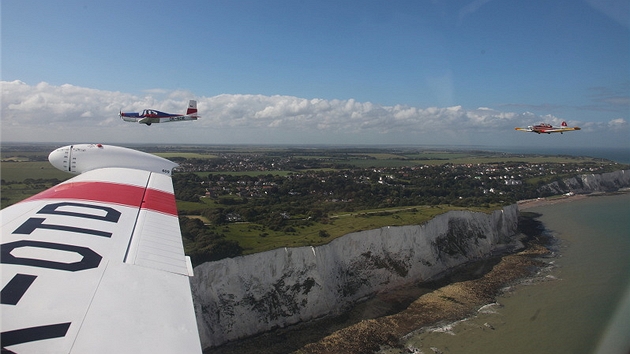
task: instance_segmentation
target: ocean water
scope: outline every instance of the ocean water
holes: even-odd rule
[[[570,353],[630,353],[630,194],[611,196],[591,197],[581,200],[533,208],[526,210],[543,214],[539,219],[559,240],[557,256],[546,260],[551,264],[533,280],[514,287],[498,298],[496,303],[484,307],[474,316],[465,320],[441,325],[410,336],[406,339],[405,348],[384,351],[388,353]]]
[[[559,148],[557,147],[551,148],[543,146],[533,146],[511,147],[502,146],[500,147],[484,147],[481,149],[486,149],[492,151],[497,151],[510,153],[523,154],[563,155],[576,156],[584,156],[596,158],[601,158],[611,160],[619,163],[630,164],[630,147],[620,148],[591,147],[587,146],[575,148],[563,147]]]

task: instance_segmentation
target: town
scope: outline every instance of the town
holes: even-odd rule
[[[139,148],[177,162],[180,166],[173,172],[173,182],[185,249],[195,263],[258,252],[276,248],[323,244],[347,233],[386,226],[418,224],[449,210],[491,211],[520,200],[550,196],[551,192],[541,186],[580,174],[597,174],[629,168],[612,161],[586,157],[508,154],[499,152],[390,147],[374,148],[213,146],[145,146]],[[2,202],[4,207],[52,186],[71,176],[51,167],[46,160],[46,148],[17,146],[3,150]]]
[[[414,205],[427,205],[450,204],[460,206],[477,206],[491,204],[510,204],[522,199],[547,196],[538,188],[549,182],[573,175],[589,173],[602,173],[620,169],[620,165],[611,161],[597,162],[587,158],[575,158],[569,162],[530,162],[524,161],[484,162],[456,164],[445,158],[440,160],[432,159],[430,164],[420,160],[380,159],[363,155],[344,160],[333,156],[319,157],[271,156],[238,153],[234,154],[220,154],[214,159],[180,159],[178,173],[174,177],[178,200],[197,201],[201,198],[211,198],[223,205],[247,204],[256,200],[272,199],[275,204],[287,201],[292,205],[305,204],[298,199],[308,199],[309,204],[329,211],[345,211]],[[399,166],[383,167],[392,161],[397,161]],[[365,167],[357,166],[356,160],[361,162]],[[536,160],[532,157],[524,159]]]
[[[173,157],[180,165],[173,178],[185,243],[194,261],[211,260],[285,246],[321,244],[349,232],[395,224],[418,223],[437,213],[455,209],[491,210],[526,199],[550,196],[550,192],[540,188],[549,183],[580,174],[597,174],[623,169],[623,165],[607,160],[577,157],[511,155],[482,152],[430,152],[378,150],[369,152],[319,149],[309,152],[292,150],[288,151],[214,152],[211,158],[189,157]],[[349,222],[339,216],[353,216]],[[409,220],[402,213],[414,214]],[[358,218],[370,218],[369,223]]]

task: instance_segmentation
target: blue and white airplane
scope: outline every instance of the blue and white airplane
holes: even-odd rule
[[[199,118],[197,108],[197,102],[194,100],[190,100],[187,110],[185,114],[175,114],[167,113],[152,109],[145,109],[142,113],[132,112],[127,113],[123,112],[118,113],[121,119],[127,122],[137,122],[149,126],[154,123],[159,123],[183,121],[197,120]]]

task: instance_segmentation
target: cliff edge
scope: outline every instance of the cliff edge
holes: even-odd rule
[[[515,238],[518,221],[518,207],[512,204],[490,214],[467,211],[449,211],[421,225],[387,227],[348,234],[325,245],[314,247],[284,248],[240,257],[205,263],[196,267],[191,283],[201,341],[204,348],[214,347],[230,341],[251,336],[274,329],[326,316],[339,314],[356,302],[378,293],[416,282],[429,281],[451,268],[476,259],[485,258],[499,250],[514,249],[523,246]]]
[[[579,175],[559,181],[548,184],[539,189],[540,192],[546,192],[552,194],[562,194],[571,192],[577,194],[586,194],[596,192],[614,192],[625,187],[630,187],[630,170],[620,170],[612,172],[600,174],[585,174]]]

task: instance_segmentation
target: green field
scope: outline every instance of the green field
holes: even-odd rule
[[[560,156],[546,155],[508,155],[492,153],[478,152],[473,152],[469,153],[461,152],[435,151],[437,152],[427,152],[408,154],[404,153],[396,154],[384,153],[352,154],[353,158],[338,161],[360,168],[367,168],[372,167],[381,168],[398,167],[420,165],[442,165],[447,163],[456,164],[485,164],[514,162],[531,163],[571,163],[600,162],[596,159],[588,157]],[[359,156],[365,156],[370,157],[361,159]]]
[[[31,161],[19,162],[13,162],[3,161],[0,165],[0,175],[3,181],[0,192],[1,201],[0,205],[2,208],[20,201],[53,186],[55,181],[62,181],[71,178],[73,175],[66,173],[55,168],[48,162],[41,161],[29,162]],[[45,180],[43,183],[36,180]],[[32,180],[25,184],[29,179]]]
[[[216,158],[219,156],[212,154],[195,153],[185,152],[161,152],[159,153],[155,153],[155,155],[168,159],[174,158],[176,157],[189,159],[211,159]]]
[[[11,184],[7,185],[3,184],[1,194],[1,207],[3,208],[21,201],[42,191],[53,186],[53,183],[36,184],[28,184],[20,183],[18,184]]]
[[[210,174],[215,175],[219,175],[242,176],[253,176],[251,177],[260,176],[272,175],[277,176],[286,176],[295,173],[294,171],[268,170],[270,171],[236,171],[232,172],[228,171],[204,172],[196,172],[194,173],[202,177],[206,177]]]
[[[295,232],[273,231],[251,223],[236,223],[212,227],[214,231],[224,234],[228,240],[237,241],[244,249],[244,254],[250,254],[285,247],[317,246],[328,243],[336,238],[350,233],[390,226],[399,226],[423,224],[438,215],[453,210],[470,210],[482,212],[491,212],[501,207],[498,206],[487,208],[461,208],[444,205],[440,206],[419,206],[406,208],[370,210],[332,215],[328,223],[311,223],[305,226],[301,220],[294,220],[289,222],[289,226],[294,223]],[[325,231],[328,236],[320,237],[320,231]]]
[[[7,162],[3,161],[0,165],[0,175],[2,180],[20,182],[26,179],[55,179],[64,180],[72,177],[73,175],[59,170],[54,167],[47,161],[37,161],[33,162],[29,161],[19,162]]]

